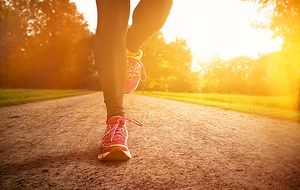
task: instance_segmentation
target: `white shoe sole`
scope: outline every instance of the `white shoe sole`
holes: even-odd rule
[[[118,161],[127,160],[131,159],[131,155],[129,151],[124,151],[119,147],[115,147],[109,152],[104,154],[98,155],[98,159],[100,160],[107,161],[117,160]]]

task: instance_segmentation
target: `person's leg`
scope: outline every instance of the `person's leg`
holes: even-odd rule
[[[139,51],[139,50],[147,40],[151,38],[151,36],[161,29],[165,22],[170,12],[174,0],[141,0],[135,9],[133,15],[133,21],[132,25],[128,31],[126,37],[126,47],[130,52],[135,53]]]
[[[127,61],[125,37],[130,11],[130,0],[96,0],[98,13],[98,23],[97,27],[94,51],[95,61],[97,69],[100,79],[107,111],[107,120],[114,116],[119,116],[124,117],[125,114],[123,104],[124,86],[127,68]]]

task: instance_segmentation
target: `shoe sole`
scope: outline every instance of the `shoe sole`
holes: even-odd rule
[[[105,154],[99,155],[98,154],[98,158],[99,160],[108,161],[125,161],[131,159],[131,156],[129,152],[125,151],[124,151],[119,147],[114,147],[110,152]]]

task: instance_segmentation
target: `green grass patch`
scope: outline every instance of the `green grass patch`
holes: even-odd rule
[[[87,94],[94,93],[94,91],[80,90],[46,90],[26,89],[0,89],[0,107],[3,107],[15,105],[39,101],[53,99],[68,97],[82,95]]]
[[[258,114],[266,116],[285,118],[295,120],[299,120],[300,114],[298,108],[298,98],[294,97],[262,96],[233,95],[231,94],[207,94],[185,93],[162,92],[150,91],[137,91],[136,94],[144,95],[149,96],[180,101],[202,105],[209,106],[218,107],[224,109],[232,110],[237,111]]]

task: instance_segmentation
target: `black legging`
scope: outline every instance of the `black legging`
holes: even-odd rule
[[[126,32],[130,11],[130,0],[96,0],[98,13],[98,21],[94,51],[95,61],[100,79],[107,111],[107,120],[113,116],[125,116],[123,104],[124,87],[127,69],[127,59],[126,48],[133,53],[137,52],[149,38],[162,28],[168,16],[174,0],[141,0],[135,9],[133,15],[133,22],[126,36]]]

